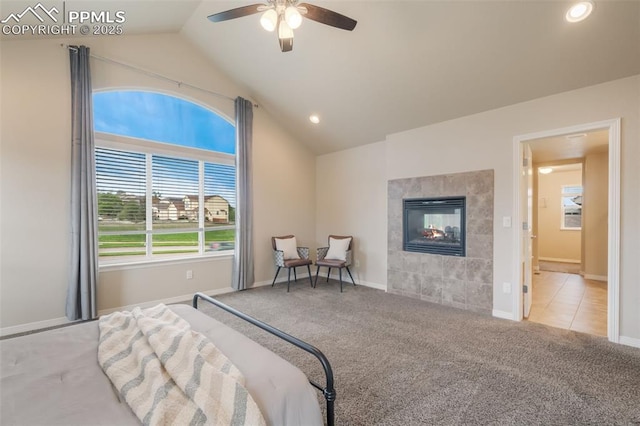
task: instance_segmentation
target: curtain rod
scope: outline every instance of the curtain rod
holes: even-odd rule
[[[161,74],[138,67],[133,65],[118,61],[105,57],[90,53],[90,57],[108,63],[114,64],[149,76],[171,82],[180,87],[184,86],[207,93],[214,96],[232,101],[235,101],[235,99],[225,95],[206,89],[165,76]],[[73,46],[62,44],[60,45],[63,47],[70,50],[78,50]],[[260,106],[256,103],[252,103],[255,108]]]

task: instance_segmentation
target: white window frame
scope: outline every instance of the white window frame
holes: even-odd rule
[[[581,184],[577,185],[561,185],[560,205],[561,211],[560,220],[561,218],[560,228],[561,230],[572,231],[580,231],[583,227],[567,227],[565,224],[565,211],[564,198],[567,197],[574,196],[583,195],[584,191],[584,187]],[[570,192],[566,192],[564,188],[574,188],[579,186],[581,190],[580,193]],[[581,207],[581,217],[582,215],[582,205]],[[582,218],[581,221],[582,224]]]
[[[138,256],[134,259],[130,257],[123,259],[116,256],[108,259],[98,259],[99,266],[121,266],[152,262],[165,263],[188,259],[196,259],[204,257],[213,257],[230,256],[234,255],[234,250],[227,250],[220,252],[205,252],[205,232],[211,228],[205,228],[204,202],[199,202],[198,228],[181,228],[178,232],[174,229],[158,230],[153,230],[153,202],[152,198],[153,184],[152,179],[147,179],[145,231],[113,231],[113,234],[146,234],[146,255]],[[204,162],[235,166],[235,155],[224,153],[125,136],[101,132],[95,132],[95,147],[146,154],[146,176],[151,176],[151,155],[157,155],[199,161],[199,196],[204,196]],[[161,255],[153,255],[152,235],[165,233],[184,233],[198,232],[198,253],[189,254]],[[235,225],[228,225],[216,226],[215,230],[235,229]],[[100,233],[101,235],[110,235],[109,231]]]

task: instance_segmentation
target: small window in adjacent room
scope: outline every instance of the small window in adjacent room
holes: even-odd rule
[[[561,217],[562,221],[561,225],[561,229],[566,230],[580,230],[582,223],[582,198],[583,191],[582,186],[571,185],[562,186],[561,203],[562,201],[561,210]]]
[[[159,93],[136,91],[94,92],[94,129],[96,133],[96,183],[98,195],[98,216],[99,264],[122,264],[144,260],[171,259],[199,256],[216,252],[233,252],[235,239],[235,128],[231,123],[212,111],[190,101]]]

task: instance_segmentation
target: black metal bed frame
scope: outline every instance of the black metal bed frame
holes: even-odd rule
[[[254,325],[280,338],[305,351],[315,356],[321,363],[325,373],[326,379],[326,385],[323,389],[320,385],[309,379],[309,383],[320,391],[321,391],[326,401],[327,421],[327,426],[334,426],[335,419],[334,408],[334,402],[336,398],[336,393],[333,384],[333,374],[331,366],[327,358],[319,349],[270,325],[265,323],[239,311],[207,295],[198,292],[194,294],[192,304],[194,308],[198,309],[198,299],[202,299]]]

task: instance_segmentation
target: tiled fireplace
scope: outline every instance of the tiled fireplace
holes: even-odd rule
[[[388,257],[387,288],[388,292],[464,309],[490,314],[492,309],[493,281],[493,224],[494,178],[493,169],[471,172],[393,180],[388,182]],[[411,205],[411,200],[447,200],[452,199],[463,200],[466,212],[461,226],[441,226],[443,231],[450,228],[451,235],[443,232],[442,241],[453,239],[459,228],[465,230],[462,253],[435,254],[411,251],[405,251],[402,247],[407,247],[403,237],[403,220],[407,214],[404,206]],[[413,229],[419,221],[419,232],[424,240],[423,245],[441,228],[432,224],[431,216],[422,213],[419,220],[413,219],[409,221]]]

